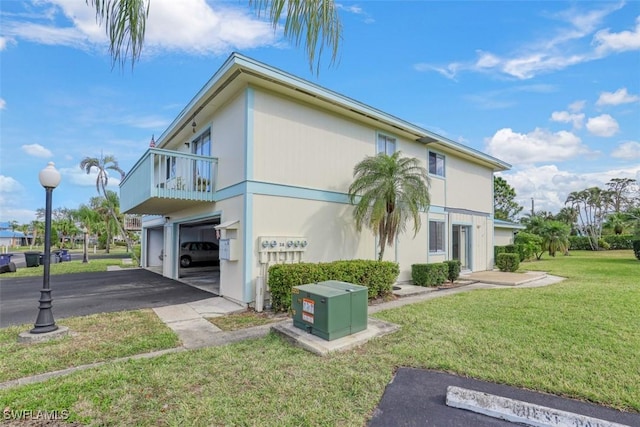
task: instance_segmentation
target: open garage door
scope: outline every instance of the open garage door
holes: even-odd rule
[[[182,223],[179,227],[179,235],[178,276],[180,281],[210,292],[219,295],[220,287],[219,243],[214,227],[220,224],[220,216]]]

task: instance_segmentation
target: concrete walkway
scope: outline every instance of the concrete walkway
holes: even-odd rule
[[[222,331],[205,318],[219,316],[246,311],[243,307],[220,297],[215,297],[194,302],[155,308],[153,309],[162,321],[175,331],[182,343],[182,347],[117,359],[116,362],[132,359],[153,357],[164,354],[198,348],[223,345],[248,339],[253,339],[265,336],[269,333],[274,323],[230,332]],[[427,288],[410,285],[401,285],[393,293],[400,298],[392,301],[369,306],[368,311],[371,314],[384,310],[398,307],[444,296],[480,289],[504,289],[506,285],[499,285],[488,283],[473,283],[471,279],[466,276],[461,278],[461,286],[445,289]],[[0,390],[19,385],[41,382],[54,377],[66,375],[73,372],[92,368],[110,362],[101,362],[0,383]],[[518,285],[509,285],[522,288],[545,286],[560,282],[565,278],[549,275]],[[286,322],[291,320],[287,319],[280,322]]]

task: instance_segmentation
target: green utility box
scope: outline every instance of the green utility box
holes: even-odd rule
[[[313,284],[294,286],[292,290],[292,306],[294,326],[329,341],[349,335],[367,329],[368,291],[366,287],[349,283],[336,281],[326,281]]]

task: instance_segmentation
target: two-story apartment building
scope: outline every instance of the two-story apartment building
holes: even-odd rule
[[[162,266],[163,276],[179,278],[179,247],[181,242],[196,240],[220,240],[220,295],[243,304],[252,304],[261,288],[268,266],[278,262],[322,262],[343,259],[376,259],[376,237],[367,230],[357,233],[347,193],[355,165],[367,156],[399,150],[406,156],[418,158],[430,172],[431,207],[422,216],[422,228],[415,238],[412,233],[399,236],[396,243],[385,252],[385,258],[400,263],[400,281],[410,280],[411,264],[460,259],[465,270],[477,271],[493,269],[493,173],[510,168],[506,163],[337,93],[239,54],[232,54],[229,58],[136,164],[121,183],[121,207],[124,212],[151,215],[142,222],[142,263],[144,267]]]

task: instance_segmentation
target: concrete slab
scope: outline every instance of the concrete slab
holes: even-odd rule
[[[52,340],[61,338],[65,336],[69,335],[69,328],[65,326],[58,325],[58,329],[54,331],[44,333],[34,334],[29,331],[20,333],[18,337],[18,342],[23,343],[38,343]]]
[[[193,302],[186,304],[203,317],[217,317],[246,311],[246,307],[240,305],[221,297],[215,297]]]
[[[294,326],[292,321],[287,321],[276,324],[271,327],[272,331],[279,334],[295,345],[321,356],[325,356],[335,352],[345,351],[364,344],[372,339],[392,333],[400,329],[399,325],[372,318],[368,318],[367,329],[363,331],[341,338],[329,341],[323,339],[307,332]]]
[[[531,272],[521,273],[503,272],[496,270],[492,271],[486,271],[474,272],[469,274],[461,275],[460,278],[464,280],[470,280],[490,284],[494,284],[506,286],[516,286],[542,279],[547,276],[545,272]]]
[[[448,386],[446,397],[446,405],[456,408],[464,409],[496,418],[535,427],[564,427],[579,426],[602,427],[630,427],[627,425],[621,424],[544,406],[532,403],[454,386]]]
[[[177,333],[184,347],[188,349],[198,348],[208,346],[210,341],[210,337],[221,331],[220,329],[205,319],[198,317],[197,319],[185,320],[166,323],[173,331]]]
[[[186,320],[201,319],[202,317],[200,314],[186,303],[184,304],[180,304],[168,306],[161,307],[157,307],[153,308],[156,315],[166,323]]]

